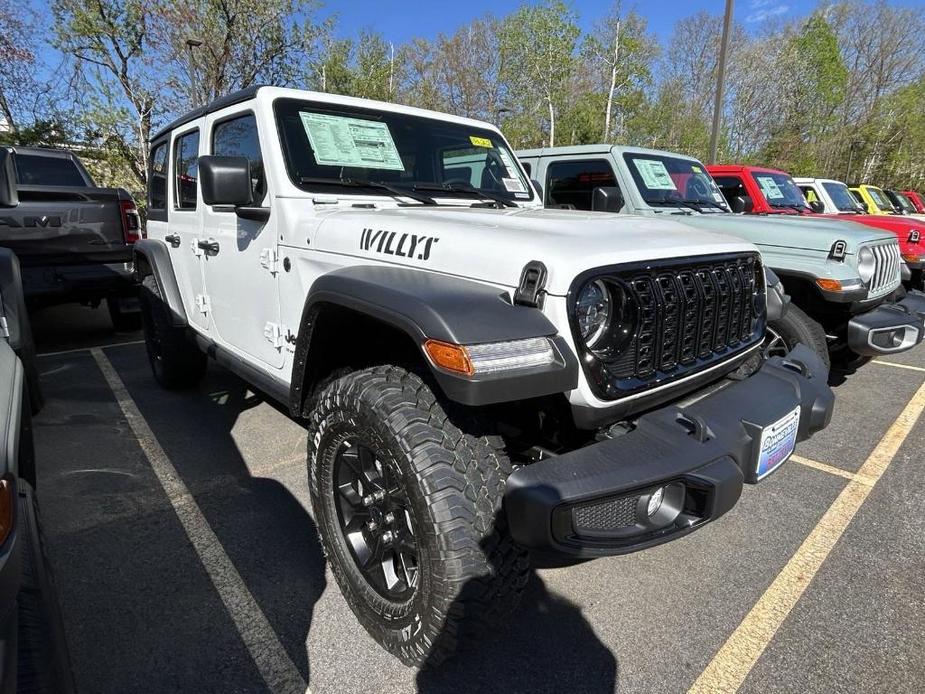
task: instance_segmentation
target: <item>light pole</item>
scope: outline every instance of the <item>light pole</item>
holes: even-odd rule
[[[202,45],[203,41],[196,38],[187,38],[186,45],[188,49],[189,55],[190,88],[191,96],[191,104],[194,109],[199,105],[199,98],[197,86],[197,77],[194,53],[194,49]]]
[[[726,0],[724,21],[717,72],[717,79],[713,118],[709,148],[709,163],[716,163],[718,141],[722,112],[725,69],[728,44],[734,5],[734,0]]]

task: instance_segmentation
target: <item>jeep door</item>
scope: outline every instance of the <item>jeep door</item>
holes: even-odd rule
[[[183,300],[189,322],[200,332],[209,332],[208,299],[205,293],[204,280],[200,259],[202,252],[198,245],[202,224],[202,213],[198,190],[198,162],[200,147],[200,129],[196,123],[181,130],[175,131],[169,144],[169,169],[167,143],[158,143],[152,148],[151,167],[152,186],[150,195],[157,195],[159,176],[166,176],[170,182],[168,195],[155,201],[167,208],[163,213],[156,209],[150,216],[148,227],[149,237],[162,239],[167,245]],[[167,220],[165,225],[159,220]]]
[[[212,320],[218,341],[231,349],[275,368],[282,368],[284,353],[289,344],[280,322],[277,275],[282,269],[277,253],[276,215],[264,221],[244,219],[238,216],[233,208],[220,206],[203,206],[203,236],[210,246],[203,258],[206,286],[211,300]],[[261,143],[255,116],[252,111],[226,110],[207,118],[208,141],[202,152],[216,155],[246,157],[250,164],[254,207],[268,205],[269,185],[264,169]]]

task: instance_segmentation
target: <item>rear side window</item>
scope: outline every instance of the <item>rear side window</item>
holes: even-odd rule
[[[199,140],[199,130],[184,134],[176,139],[174,153],[175,189],[175,208],[181,210],[195,210],[197,205],[198,156]]]
[[[573,207],[579,210],[592,210],[593,190],[598,187],[618,187],[611,165],[606,160],[590,160],[588,161],[571,161],[550,163],[547,169],[547,204]]]
[[[16,157],[17,181],[19,185],[30,186],[69,186],[86,187],[87,183],[76,164],[69,158],[44,156],[18,153]]]
[[[212,154],[222,156],[238,156],[247,158],[250,163],[251,181],[254,203],[260,205],[266,193],[266,181],[255,116],[251,113],[243,116],[220,122],[213,127],[213,135]]]
[[[161,143],[152,150],[151,157],[151,170],[149,180],[149,209],[166,209],[167,187],[167,143]]]

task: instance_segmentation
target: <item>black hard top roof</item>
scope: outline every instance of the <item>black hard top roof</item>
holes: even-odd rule
[[[265,85],[255,85],[218,98],[206,105],[188,112],[163,128],[151,137],[150,141],[153,142],[161,138],[173,130],[185,124],[198,119],[206,115],[232,105],[246,101],[254,97],[259,89]]]

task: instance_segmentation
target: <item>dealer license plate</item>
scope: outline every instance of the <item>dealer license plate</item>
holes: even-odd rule
[[[768,475],[789,458],[795,448],[801,411],[801,407],[797,406],[794,410],[773,424],[763,429],[761,437],[758,458],[755,471],[755,479],[759,480]]]

